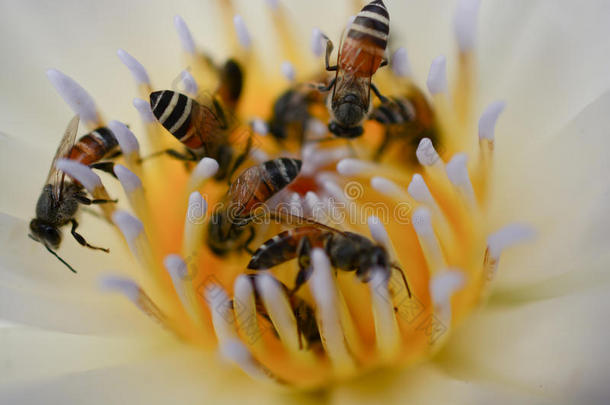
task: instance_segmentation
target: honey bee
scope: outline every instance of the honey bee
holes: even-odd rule
[[[323,95],[318,91],[310,86],[305,84],[297,84],[284,91],[275,101],[273,105],[272,115],[268,123],[269,132],[280,144],[284,142],[293,140],[302,145],[307,141],[306,136],[307,132],[311,129],[310,125],[316,119],[317,113],[326,114],[326,108]],[[315,81],[327,79],[317,76]]]
[[[255,234],[253,226],[248,227],[255,209],[262,206],[266,201],[293,181],[299,174],[302,164],[300,160],[288,158],[277,158],[249,168],[242,172],[231,185],[221,205],[212,214],[208,226],[208,245],[214,253],[220,256],[242,247],[248,249],[248,245],[253,239]],[[250,234],[245,243],[241,243],[242,237],[246,228],[249,228]]]
[[[316,348],[321,349],[321,338],[316,319],[314,308],[303,299],[291,293],[287,286],[274,278],[272,279],[279,285],[289,298],[289,303],[295,317],[298,336],[299,336],[299,348],[303,350],[303,339],[308,346],[304,348],[308,350]],[[247,277],[252,286],[254,293],[256,309],[257,313],[263,317],[273,328],[271,319],[263,303],[257,288],[254,274],[246,274]],[[276,335],[278,332],[273,329]],[[231,306],[235,306],[234,301]]]
[[[71,223],[71,235],[80,245],[96,250],[109,252],[108,249],[90,245],[76,230],[79,224],[75,218],[80,204],[86,205],[116,202],[116,200],[104,200],[88,198],[81,184],[66,178],[66,175],[54,166],[59,158],[67,158],[76,160],[86,164],[95,162],[95,157],[100,157],[104,155],[103,150],[107,150],[108,154],[112,149],[109,134],[98,130],[84,136],[75,144],[75,139],[78,128],[79,119],[77,115],[70,122],[53,159],[47,179],[36,205],[36,216],[29,224],[30,231],[29,238],[41,243],[45,248],[72,271],[77,272],[55,252],[60,246],[62,235],[59,228]],[[100,135],[105,133],[106,137]]]
[[[363,282],[371,281],[374,269],[379,269],[384,272],[386,279],[390,278],[392,268],[397,269],[401,276],[410,298],[411,292],[403,272],[397,264],[391,263],[388,253],[384,247],[357,233],[346,232],[303,218],[303,222],[308,224],[284,231],[265,242],[254,252],[247,268],[253,270],[268,269],[293,259],[298,259],[298,271],[294,286],[290,292],[292,296],[309,278],[313,270],[311,263],[310,255],[313,248],[323,248],[328,256],[333,267],[343,271],[355,271],[356,276]]]
[[[333,91],[327,99],[328,109],[331,115],[331,120],[328,125],[329,131],[339,137],[351,139],[362,135],[363,131],[362,123],[370,113],[372,106],[370,95],[371,89],[383,103],[386,99],[371,81],[373,74],[381,67],[387,65],[387,60],[384,56],[389,33],[389,14],[382,0],[374,0],[364,6],[348,29],[339,52],[337,65],[330,66],[329,59],[333,49],[332,41],[325,36],[326,44],[325,66],[327,71],[336,71],[335,78],[326,86],[317,87],[321,91]]]
[[[216,98],[212,98],[207,102],[202,104],[195,100],[183,94],[169,90],[164,90],[150,93],[150,104],[154,115],[160,124],[185,146],[185,152],[169,149],[155,153],[149,157],[165,154],[177,159],[185,161],[196,162],[207,156],[214,159],[219,163],[219,169],[214,178],[220,180],[230,176],[233,172],[246,158],[252,144],[252,138],[249,137],[244,152],[234,159],[235,151],[229,140],[229,135],[234,126],[224,108]]]
[[[438,139],[438,132],[436,128],[435,116],[433,111],[422,92],[416,88],[411,88],[405,96],[390,97],[389,102],[383,103],[374,109],[369,117],[385,126],[384,138],[374,155],[374,160],[379,160],[388,145],[394,141],[403,141],[406,146],[415,150],[421,139],[426,137],[430,139],[435,143]],[[404,154],[410,156],[416,156],[411,150]]]
[[[67,158],[89,166],[89,167],[103,171],[115,177],[116,177],[113,171],[114,165],[113,159],[121,155],[118,142],[115,136],[110,129],[104,126],[95,129],[89,133],[84,135],[76,141],[66,156]]]
[[[222,101],[224,105],[232,111],[236,110],[243,88],[243,72],[239,63],[233,59],[228,59],[225,63],[219,70],[219,85],[216,92]]]

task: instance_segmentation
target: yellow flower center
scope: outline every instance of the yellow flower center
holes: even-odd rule
[[[208,158],[186,168],[184,163],[163,156],[141,162],[138,147],[124,150],[123,165],[116,169],[135,215],[121,211],[107,212],[122,231],[134,255],[147,271],[138,282],[108,277],[104,286],[124,292],[140,309],[185,342],[207,349],[215,348],[253,377],[303,389],[314,389],[382,367],[409,365],[434,354],[454,329],[483,300],[503,247],[525,233],[517,226],[489,236],[486,211],[493,154],[493,127],[503,105],[494,103],[480,118],[478,138],[472,111],[473,97],[474,56],[467,39],[462,38],[454,82],[447,86],[444,57],[434,60],[427,83],[431,98],[407,75],[404,49],[396,53],[391,67],[381,68],[373,78],[382,93],[407,100],[412,122],[395,125],[387,122],[390,112],[379,110],[380,119],[366,121],[362,137],[349,141],[308,142],[302,147],[300,138],[278,142],[269,135],[255,134],[255,149],[237,173],[268,158],[287,156],[303,159],[302,174],[273,202],[342,231],[359,233],[382,247],[396,266],[388,280],[380,270],[363,281],[353,272],[333,268],[334,258],[316,248],[308,257],[313,270],[311,277],[295,295],[289,294],[299,268],[295,259],[259,273],[245,269],[252,255],[240,250],[219,258],[207,245],[207,228],[210,214],[228,190],[226,182],[211,180],[215,164]],[[243,124],[231,134],[233,145],[244,146],[251,116],[270,116],[274,102],[285,88],[280,80],[270,78],[248,38],[241,17],[235,17],[229,2],[223,2],[227,26],[235,25],[238,30],[227,33],[246,75],[242,99],[236,113]],[[176,24],[185,48],[189,70],[185,80],[187,91],[211,92],[217,87],[218,71],[205,55],[194,50],[185,23],[177,17]],[[283,45],[284,58],[302,67],[307,56],[299,53],[281,7],[274,12],[275,29]],[[149,151],[184,148],[155,119],[145,122]],[[274,221],[256,225],[256,246],[291,226]],[[327,123],[330,115],[323,104],[310,106],[309,135],[320,122]],[[139,82],[141,97],[147,101],[153,87],[145,80]],[[94,196],[108,196],[102,186],[91,190]],[[294,73],[288,63],[281,68],[289,78]],[[319,59],[318,74],[323,68],[323,59]],[[379,149],[387,136],[387,148]],[[129,131],[115,126],[113,132]]]

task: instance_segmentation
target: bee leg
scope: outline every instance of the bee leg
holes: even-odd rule
[[[379,66],[379,67],[383,67],[388,65],[388,61],[387,59],[383,59],[380,65]]]
[[[335,84],[336,80],[334,77],[328,85],[314,85],[314,86],[318,91],[322,92],[326,92],[330,91]]]
[[[310,255],[311,253],[311,244],[308,238],[305,237],[300,240],[297,249],[297,254],[299,270],[296,277],[294,286],[289,295],[294,295],[303,284],[308,281],[313,271],[313,267],[311,265]]]
[[[118,178],[117,177],[113,170],[115,163],[110,161],[103,161],[105,162],[100,162],[94,163],[88,166],[92,169],[96,169],[109,174],[116,178]]]
[[[389,144],[390,142],[390,136],[389,131],[386,130],[384,134],[384,138],[382,142],[375,153],[373,159],[375,161],[379,161],[383,152]]]
[[[75,238],[78,243],[82,245],[95,250],[100,250],[109,253],[109,249],[105,248],[99,247],[94,246],[87,243],[83,236],[77,233],[76,230],[79,224],[78,223],[75,219],[71,219],[72,226],[71,231],[72,236]]]
[[[248,238],[245,242],[243,247],[250,255],[254,255],[255,251],[255,250],[250,247],[250,245],[254,239],[255,237],[255,232],[253,227],[249,227],[248,230],[250,234],[249,234]]]
[[[325,34],[321,33],[321,35],[326,42],[325,63],[325,69],[328,71],[335,71],[339,68],[338,67],[337,65],[333,66],[330,66],[330,56],[334,48],[334,46],[332,42]]]
[[[91,199],[81,194],[75,194],[75,198],[80,204],[87,205],[96,204],[113,203],[117,203],[118,199],[111,200],[101,199]]]
[[[389,101],[388,98],[382,95],[377,87],[372,83],[370,85],[371,90],[372,90],[382,103],[385,103]]]
[[[167,149],[165,150],[159,151],[147,156],[140,159],[139,164],[146,160],[160,156],[165,154],[175,159],[184,161],[189,162],[197,162],[199,159],[195,156],[193,152],[187,149],[187,154],[182,153],[173,149]]]

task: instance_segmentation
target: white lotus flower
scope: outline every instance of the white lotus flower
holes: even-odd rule
[[[333,177],[343,183],[354,178],[365,184],[366,195],[396,204],[409,200],[413,224],[389,224],[387,231],[373,219],[369,223],[374,239],[391,243],[425,312],[442,320],[439,339],[418,341],[413,328],[428,339],[436,329],[394,314],[382,282],[346,284],[335,290],[326,256],[317,250],[312,256],[316,271],[309,284],[325,344],[321,358],[295,347],[294,332],[280,291],[264,276],[258,284],[279,335],[252,342],[244,338],[241,322],[224,323],[232,314],[225,297],[247,262],[218,260],[204,253],[194,285],[180,275],[186,253],[201,247],[201,221],[184,221],[188,199],[191,215],[205,214],[205,202],[195,190],[214,191],[206,180],[214,170],[213,162],[203,160],[188,179],[181,165],[164,161],[138,174],[137,145],[120,122],[111,123],[126,156],[117,172],[126,194],[104,177],[111,195],[119,195],[122,208],[134,212],[115,211],[113,218],[128,242],[113,227],[90,215],[82,220],[82,234],[111,250],[111,255],[88,251],[66,237],[60,252],[80,272],[74,276],[27,235],[27,225],[61,130],[72,116],[43,75],[50,66],[75,78],[93,95],[105,118],[126,122],[141,141],[158,129],[140,100],[132,104],[133,79],[115,55],[116,51],[135,76],[140,94],[147,94],[147,79],[160,89],[183,80],[186,92],[197,93],[202,83],[191,52],[203,50],[221,61],[237,49],[250,54],[243,114],[252,119],[265,114],[272,99],[290,82],[320,68],[322,60],[309,54],[312,28],[337,38],[356,6],[315,0],[238,4],[227,2],[186,3],[68,2],[53,5],[20,3],[2,4],[4,34],[2,87],[5,95],[0,115],[2,176],[0,262],[0,340],[0,398],[3,403],[284,403],[288,401],[342,403],[607,403],[610,394],[606,381],[610,366],[604,351],[610,332],[603,317],[610,307],[608,232],[610,99],[608,2],[506,1],[497,0],[446,2],[431,1],[389,2],[393,40],[406,48],[394,56],[394,74],[428,89],[445,134],[442,159],[423,140],[416,156],[425,167],[398,173],[377,164],[349,158],[341,160]],[[343,159],[344,155],[303,150],[305,167],[320,182],[319,161]],[[347,300],[358,331],[351,331],[337,303],[341,296]],[[180,18],[174,20],[188,62],[182,59],[171,22],[177,13],[189,22],[190,34]],[[503,250],[530,232],[518,222],[537,230],[534,241]],[[94,109],[75,103],[83,121],[95,120]],[[237,281],[234,294],[248,298],[252,287]],[[133,301],[99,290],[101,276],[105,286],[122,292]],[[136,308],[152,311],[165,330],[142,315]],[[191,290],[202,286],[207,291],[208,305]],[[139,227],[142,223],[153,236],[147,245]],[[255,345],[271,342],[275,351],[268,353]],[[264,133],[264,123],[255,119],[254,131]],[[351,344],[362,338],[361,357]],[[50,78],[56,84],[64,78],[54,70]],[[483,285],[483,274],[494,276],[491,285]],[[287,381],[279,390],[269,379]],[[380,71],[379,80],[389,82],[389,73]],[[321,52],[314,33],[313,51]],[[221,287],[205,281],[210,274]],[[301,366],[302,378],[290,367]],[[331,195],[333,183],[323,183]],[[456,241],[454,229],[464,231]]]

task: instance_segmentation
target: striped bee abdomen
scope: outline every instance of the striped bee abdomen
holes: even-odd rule
[[[302,164],[301,160],[286,158],[278,158],[247,169],[236,178],[229,191],[229,195],[232,205],[230,210],[233,217],[244,217],[251,213],[252,210],[264,203],[270,198],[294,180],[299,174]]]
[[[284,231],[263,243],[254,253],[247,267],[249,269],[255,270],[268,269],[297,257],[297,252],[299,244],[302,238],[307,237],[312,242],[312,246],[318,246],[320,237],[325,231],[313,226],[304,226]]]
[[[339,63],[344,70],[357,76],[364,77],[370,76],[380,67],[387,44],[387,40],[389,35],[389,14],[382,0],[374,0],[365,6],[358,14],[349,28],[341,50]]]
[[[273,190],[279,191],[292,182],[296,178],[300,171],[303,162],[300,160],[288,158],[280,158],[272,160],[263,163],[264,170],[262,174],[263,178],[263,182]]]
[[[392,97],[390,102],[382,104],[374,109],[371,114],[371,118],[383,124],[388,125],[402,124],[413,121],[415,118],[415,113],[414,108],[410,101],[404,98],[396,98]]]
[[[159,123],[175,137],[182,142],[187,135],[191,122],[191,114],[194,101],[184,94],[167,90],[150,93],[150,103],[152,111]]]
[[[81,137],[74,145],[68,154],[68,158],[79,162],[86,165],[90,165],[99,161],[110,154],[115,153],[118,147],[118,141],[112,132],[106,127],[100,127]]]

